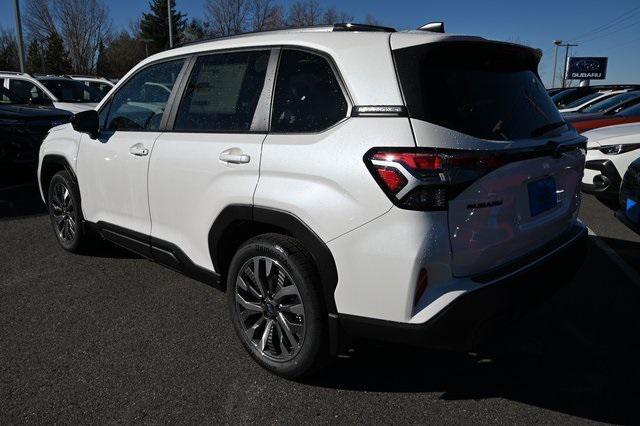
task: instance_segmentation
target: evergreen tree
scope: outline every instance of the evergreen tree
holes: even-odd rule
[[[34,38],[30,43],[28,47],[27,57],[26,64],[26,70],[30,73],[45,73],[45,62],[43,54],[44,48],[43,44],[39,42]]]
[[[71,70],[71,64],[67,52],[64,47],[63,40],[57,32],[52,32],[47,38],[45,52],[45,67],[46,73],[60,75],[69,73]]]
[[[103,41],[100,39],[98,47],[98,54],[96,64],[96,71],[97,75],[102,76],[106,76],[110,75],[109,62],[107,53],[106,48]]]
[[[169,48],[169,36],[168,21],[167,0],[150,0],[149,5],[150,9],[150,13],[144,13],[140,24],[140,38],[153,40],[149,45],[150,54]],[[176,11],[175,6],[175,0],[171,0],[171,15],[173,39],[174,45],[180,42],[186,25],[186,14]]]

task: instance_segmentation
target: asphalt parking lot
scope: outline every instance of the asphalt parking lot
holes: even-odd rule
[[[323,375],[299,384],[272,376],[253,363],[237,341],[228,321],[224,293],[113,247],[91,256],[68,255],[58,247],[35,191],[24,186],[0,191],[0,423],[10,423],[223,422],[326,422],[575,423],[594,421],[617,423],[638,423],[640,332],[640,239],[615,220],[611,208],[586,195],[580,215],[592,232],[587,260],[578,275],[548,302],[514,325],[492,348],[492,357],[452,354],[376,343],[361,344],[350,358],[339,359]]]

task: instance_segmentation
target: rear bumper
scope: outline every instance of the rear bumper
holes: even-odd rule
[[[348,315],[340,315],[339,319],[342,329],[350,336],[397,342],[420,346],[461,350],[472,350],[478,338],[487,332],[497,322],[528,310],[548,298],[570,280],[583,263],[586,252],[587,229],[581,225],[577,225],[548,245],[524,259],[520,259],[497,270],[472,278],[482,287],[459,296],[444,309],[425,323],[415,324],[392,322]]]
[[[621,181],[621,177],[617,169],[611,160],[597,159],[599,160],[590,160],[586,162],[585,169],[595,171],[596,173],[591,183],[583,181],[582,186],[582,191],[586,193],[597,195],[617,197],[620,187]]]

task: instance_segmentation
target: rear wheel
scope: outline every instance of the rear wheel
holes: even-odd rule
[[[67,171],[60,171],[54,175],[49,184],[47,203],[52,225],[59,244],[66,250],[72,252],[79,252],[87,248],[95,243],[96,239],[93,235],[88,234],[83,227],[83,220],[80,205],[80,199],[78,189]]]
[[[311,374],[324,364],[327,357],[327,345],[325,317],[318,285],[318,280],[313,263],[304,248],[296,239],[276,234],[266,234],[248,241],[238,250],[231,263],[227,281],[228,303],[235,331],[249,354],[263,367],[283,377],[295,378]]]

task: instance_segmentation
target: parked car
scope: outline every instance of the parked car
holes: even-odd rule
[[[584,136],[588,138],[587,154],[582,188],[584,192],[591,193],[606,198],[617,199],[619,194],[621,178],[631,163],[640,157],[640,123],[636,124],[627,124],[605,127],[585,132]]]
[[[582,259],[586,228],[576,219],[587,141],[563,121],[536,73],[541,51],[521,45],[426,31],[400,32],[388,28],[342,24],[333,26],[255,33],[193,44],[158,53],[135,66],[94,110],[76,114],[73,124],[53,129],[40,150],[39,177],[42,196],[48,206],[55,235],[63,249],[76,253],[99,236],[202,281],[226,286],[231,323],[246,350],[261,366],[288,378],[316,372],[330,354],[338,352],[344,337],[363,336],[431,346],[467,349],[490,323],[547,296],[564,281],[558,274],[572,274]],[[553,281],[546,275],[549,264],[555,265]],[[170,91],[153,90],[159,84]]]
[[[51,106],[33,104],[9,90],[0,86],[0,183],[5,184],[10,177],[16,173],[27,176],[25,172],[28,168],[33,173],[37,164],[40,144],[51,127],[70,122],[72,114],[66,111],[56,109]]]
[[[564,115],[565,119],[579,132],[584,132],[602,127],[611,126],[619,124],[632,123],[640,122],[640,98],[636,97],[620,105],[617,105],[603,112],[597,113],[567,114]]]
[[[603,92],[615,90],[624,90],[622,89],[636,90],[640,89],[640,85],[598,85],[592,86],[566,88],[552,95],[552,100],[560,110],[569,107],[567,106],[579,99],[597,92]]]
[[[101,94],[71,79],[52,76],[38,76],[37,78],[26,73],[0,71],[0,85],[12,91],[24,99],[30,99],[31,103],[36,104],[40,103],[47,104],[53,103],[54,107],[75,113],[81,111],[94,108],[102,97]]]
[[[68,75],[69,78],[83,82],[86,85],[100,92],[104,97],[114,85],[114,83],[107,79],[103,77],[94,76],[76,75]]]
[[[623,93],[625,93],[630,89],[622,89],[620,90],[612,90],[598,91],[585,96],[578,99],[570,103],[563,108],[558,109],[562,113],[568,113],[577,112],[581,110],[590,106],[608,99]]]
[[[640,157],[629,166],[624,176],[619,197],[620,204],[620,208],[616,214],[619,219],[631,229],[640,234]]]
[[[640,91],[628,91],[630,92],[621,93],[601,100],[581,108],[575,112],[563,114],[564,117],[571,117],[575,114],[604,113],[608,111],[617,112],[616,109],[621,110],[636,103],[640,97]]]

